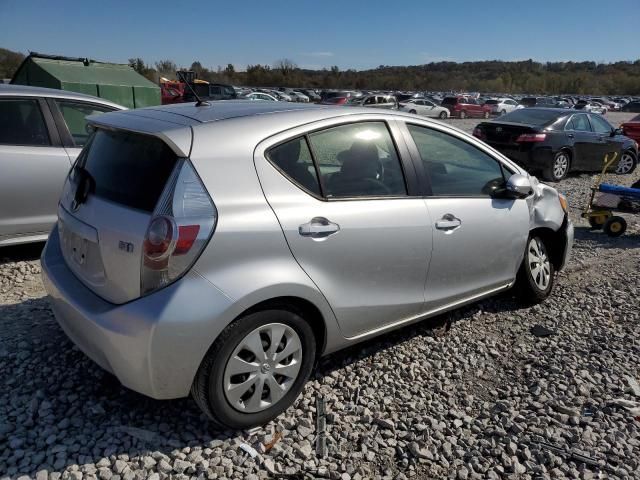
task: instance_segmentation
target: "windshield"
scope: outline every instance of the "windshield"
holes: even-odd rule
[[[556,111],[543,110],[530,108],[528,109],[519,109],[505,115],[500,118],[500,121],[518,123],[530,125],[542,126],[551,123],[557,119],[559,115]]]

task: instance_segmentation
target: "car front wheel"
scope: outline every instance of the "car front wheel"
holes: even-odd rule
[[[516,291],[520,299],[527,304],[536,304],[541,302],[549,296],[552,290],[554,283],[554,267],[549,256],[546,245],[542,238],[536,235],[529,236],[524,257],[516,279]]]
[[[616,174],[628,174],[632,173],[635,169],[637,165],[637,160],[634,154],[630,151],[624,151],[617,165],[616,170]]]
[[[443,111],[439,114],[439,118],[443,120],[447,118],[448,118],[447,112]]]
[[[313,332],[309,324],[298,314],[284,310],[266,310],[245,315],[226,327],[216,340],[205,357],[196,375],[192,388],[192,396],[201,409],[218,425],[224,428],[243,429],[265,424],[286,409],[294,402],[311,373],[315,357],[316,344]]]

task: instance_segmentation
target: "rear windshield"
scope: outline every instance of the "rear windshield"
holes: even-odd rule
[[[494,105],[499,103],[498,100],[493,100],[489,99],[491,100],[487,100],[486,99],[485,104],[491,105]]]
[[[76,167],[83,167],[93,180],[95,187],[93,193],[98,197],[136,209],[152,212],[177,161],[177,156],[165,143],[155,137],[127,132],[115,132],[98,129],[81,155]]]
[[[458,99],[455,97],[445,97],[442,102],[442,105],[452,104],[451,105],[458,103]]]
[[[559,116],[557,112],[546,110],[541,110],[529,108],[530,109],[519,109],[500,117],[500,121],[517,123],[541,126],[555,121]]]

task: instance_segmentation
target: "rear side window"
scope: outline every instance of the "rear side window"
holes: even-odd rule
[[[406,125],[416,145],[426,172],[430,179],[433,196],[490,196],[494,189],[503,185],[506,177],[510,176],[512,172],[503,169],[500,163],[476,147],[462,140],[439,131],[415,125]]]
[[[175,153],[163,142],[155,137],[127,132],[115,132],[98,129],[85,148],[76,167],[83,167],[93,179],[95,189],[93,193],[98,197],[133,208],[149,212],[153,211],[177,160]]]
[[[113,111],[113,108],[97,106],[85,103],[81,103],[63,100],[55,100],[56,103],[64,119],[75,146],[84,146],[88,140],[91,131],[87,126],[86,117],[90,115],[103,113]]]
[[[300,137],[275,147],[268,152],[267,158],[275,165],[292,181],[300,187],[316,195],[321,195],[317,176],[310,152],[305,137]]]
[[[2,99],[0,102],[0,144],[7,145],[36,146],[46,146],[50,145],[50,140],[47,128],[37,99]]]

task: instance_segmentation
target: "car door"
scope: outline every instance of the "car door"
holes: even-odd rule
[[[596,160],[601,150],[601,145],[597,137],[592,130],[587,114],[583,113],[573,114],[565,126],[565,132],[569,141],[573,143],[572,169],[581,170],[589,170]]]
[[[48,98],[47,102],[53,114],[61,139],[63,145],[67,152],[72,163],[73,163],[88,140],[91,132],[86,120],[86,116],[97,114],[104,113],[116,110],[115,108],[103,105],[82,101],[58,98]]]
[[[495,192],[515,170],[503,164],[477,143],[472,143],[449,129],[407,122],[407,137],[421,173],[430,187],[425,201],[433,227],[433,251],[426,284],[425,295],[427,310],[433,311],[507,288],[514,280],[524,254],[529,228],[529,211],[526,201],[498,197]]]
[[[602,170],[605,155],[616,154],[620,157],[622,150],[622,143],[619,138],[612,134],[614,127],[598,114],[590,114],[589,116],[594,133],[597,137],[598,141],[598,154],[594,163],[590,166],[590,170]]]
[[[258,146],[255,157],[256,167],[266,198],[280,222],[287,242],[296,260],[329,301],[345,337],[355,337],[388,324],[412,318],[421,312],[424,304],[424,284],[431,252],[431,221],[424,201],[417,191],[415,175],[403,142],[396,142],[391,134],[394,122],[385,122],[379,117],[367,116],[367,120],[336,124],[335,119],[312,131],[302,128],[285,133]]]
[[[47,234],[56,220],[57,204],[64,180],[70,168],[70,159],[62,146],[51,114],[45,101],[35,97],[0,97],[0,240],[22,236]]]
[[[434,115],[434,111],[435,105],[429,101],[428,100],[424,100],[422,101],[423,107],[422,106],[423,111],[422,114],[426,116],[430,116],[431,117],[436,116],[438,115]]]

